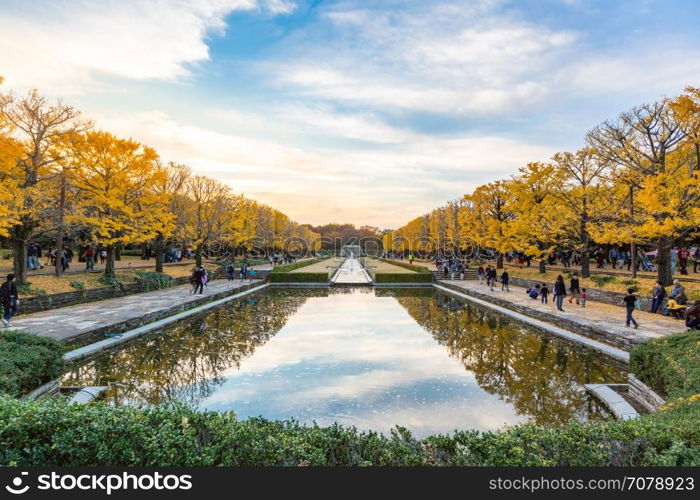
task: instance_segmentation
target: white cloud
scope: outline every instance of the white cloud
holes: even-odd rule
[[[387,143],[383,146],[358,149],[306,149],[285,145],[283,141],[220,132],[178,122],[164,112],[143,112],[133,114],[97,116],[97,124],[119,135],[131,137],[156,148],[164,159],[190,164],[196,172],[212,176],[229,184],[237,191],[274,206],[299,221],[320,224],[333,220],[351,220],[359,224],[395,226],[414,216],[432,209],[438,203],[460,196],[482,182],[510,175],[525,161],[545,159],[555,151],[549,146],[529,144],[515,140],[483,135],[455,138],[437,138],[380,125],[361,138]],[[362,135],[359,130],[364,126],[361,117],[349,117],[344,125],[341,119],[337,134],[346,136]],[[277,130],[288,132],[292,143],[296,125],[292,122],[281,123],[275,119]],[[308,123],[320,126],[330,118],[321,113],[307,117]],[[234,119],[245,121],[245,115],[234,114]],[[264,131],[264,121],[256,125]]]
[[[301,43],[291,55],[293,64],[282,60],[262,65],[282,87],[292,86],[303,96],[387,109],[413,110],[440,113],[462,112],[491,113],[539,102],[550,90],[551,74],[546,69],[564,55],[571,54],[580,35],[566,30],[554,30],[492,11],[496,2],[483,2],[468,6],[451,2],[423,5],[410,4],[404,9],[370,9],[353,3],[331,8],[325,15],[333,28],[333,37],[318,39],[311,37]]]
[[[102,88],[98,76],[115,76],[135,80],[174,80],[189,76],[193,65],[209,60],[207,36],[224,33],[226,15],[237,10],[264,9],[274,14],[291,12],[295,6],[293,2],[282,0],[266,0],[261,3],[256,0],[131,0],[55,1],[51,0],[2,7],[0,14],[0,74],[6,77],[8,87],[16,89],[38,87],[47,92],[63,95],[81,94]],[[0,1],[0,6],[9,1]]]

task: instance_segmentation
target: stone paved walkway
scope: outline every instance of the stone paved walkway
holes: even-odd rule
[[[334,284],[368,284],[370,281],[360,262],[357,258],[352,257],[346,259],[343,263],[334,279]]]
[[[203,294],[191,295],[191,285],[187,284],[166,289],[132,295],[34,313],[25,316],[21,315],[14,318],[9,329],[20,330],[58,339],[68,339],[143,316],[172,308],[174,305],[195,304],[209,300],[211,296],[229,290],[236,290],[255,282],[259,284],[260,280],[232,281],[216,280],[209,283]]]
[[[567,298],[563,303],[564,312],[558,312],[550,293],[549,304],[542,304],[539,299],[535,300],[529,298],[522,287],[510,286],[510,291],[501,291],[501,283],[496,284],[492,293],[487,285],[473,281],[445,280],[439,280],[438,283],[444,283],[490,295],[519,305],[551,314],[589,326],[596,327],[626,338],[633,339],[637,342],[688,330],[682,320],[676,320],[657,314],[637,310],[634,314],[635,319],[640,323],[639,329],[635,329],[625,326],[625,309],[621,307],[595,302],[588,301],[585,308],[574,303],[570,305]]]

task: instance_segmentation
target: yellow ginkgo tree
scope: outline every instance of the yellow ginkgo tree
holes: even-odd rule
[[[78,201],[79,210],[70,216],[90,234],[91,243],[102,245],[106,248],[107,256],[105,275],[114,275],[115,248],[120,245],[146,242],[171,231],[174,215],[168,211],[168,194],[157,188],[163,181],[164,171],[158,166],[158,156],[154,150],[130,139],[122,139],[103,131],[91,131],[73,136],[73,148],[72,157],[76,173],[74,183],[79,194]]]

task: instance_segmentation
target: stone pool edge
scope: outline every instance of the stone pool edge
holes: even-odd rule
[[[63,355],[64,362],[73,362],[87,358],[105,350],[109,349],[167,325],[226,303],[228,302],[262,290],[271,286],[269,282],[245,290],[192,308],[147,324],[137,328],[128,331],[115,338],[110,338],[75,349],[68,352]]]
[[[495,304],[441,285],[434,283],[433,287],[439,290],[487,308],[496,311],[520,322],[581,345],[588,347],[627,364],[629,363],[629,353],[624,350],[590,338],[584,335],[576,333],[535,318]]]

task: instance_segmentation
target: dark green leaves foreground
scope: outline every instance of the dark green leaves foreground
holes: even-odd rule
[[[34,389],[42,384],[60,376],[63,370],[62,351],[60,343],[52,339],[39,337],[35,335],[6,331],[0,331],[0,394],[4,393],[17,397]]]
[[[570,424],[557,429],[546,429],[528,425],[515,427],[499,433],[458,432],[451,436],[431,437],[418,442],[405,431],[398,431],[388,438],[341,427],[304,427],[296,424],[255,419],[238,422],[233,415],[193,411],[184,407],[143,409],[125,407],[115,408],[100,404],[88,405],[68,404],[58,401],[35,403],[0,397],[0,465],[95,466],[99,465],[146,466],[174,466],[225,465],[229,466],[368,465],[406,466],[421,465],[700,465],[700,403],[690,403],[634,421],[591,424]]]

